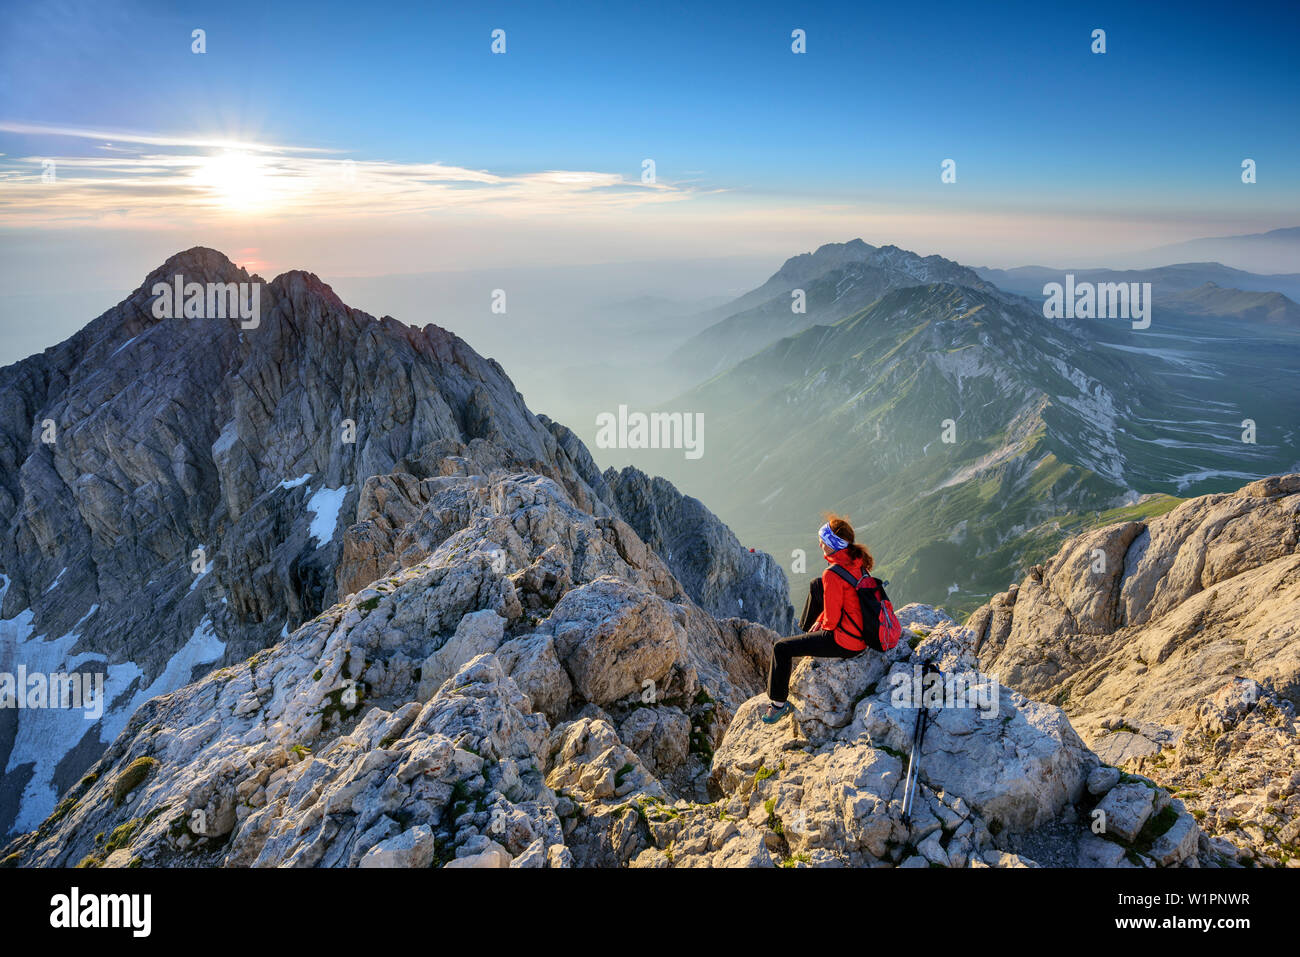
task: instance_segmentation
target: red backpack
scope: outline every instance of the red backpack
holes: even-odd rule
[[[893,649],[901,638],[902,629],[884,587],[886,582],[865,575],[859,580],[854,578],[853,574],[839,564],[831,564],[831,569],[853,587],[860,603],[865,635],[856,636],[846,627],[846,633],[865,642],[869,648],[884,652]]]

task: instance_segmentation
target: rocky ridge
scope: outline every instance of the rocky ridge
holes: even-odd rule
[[[1252,482],[1236,492],[1193,498],[1157,519],[1102,527],[1067,543],[1046,564],[1033,567],[1023,581],[975,612],[967,622],[982,667],[1021,692],[1060,704],[1096,753],[1111,764],[1145,774],[1175,791],[1209,833],[1232,842],[1244,857],[1300,867],[1300,742],[1294,717],[1300,694],[1300,473]]]
[[[348,528],[341,576],[371,560],[375,526],[407,507],[417,514],[403,528],[400,569],[351,595],[245,662],[215,671],[190,687],[149,701],[46,824],[17,842],[22,864],[145,864],[313,865],[421,862],[506,849],[513,861],[532,847],[540,862],[586,861],[600,852],[562,834],[568,789],[598,800],[647,788],[666,794],[656,775],[693,794],[732,711],[758,687],[771,631],[741,619],[716,620],[696,606],[663,564],[620,519],[584,513],[557,481],[534,473],[471,470],[429,481],[427,501],[399,497],[418,486],[408,477],[375,478],[362,501],[385,501],[385,510]],[[588,766],[612,750],[617,772],[600,776]]]
[[[886,656],[870,655],[846,662],[806,661],[796,669],[790,692],[797,714],[772,728],[758,721],[766,699],[748,701],[738,712],[715,757],[712,778],[719,800],[705,807],[650,803],[645,812],[651,845],[633,860],[633,866],[1084,867],[1237,866],[1233,848],[1207,839],[1181,801],[1146,777],[1126,774],[1102,764],[1079,739],[1062,710],[998,687],[979,671],[968,631],[927,606],[910,605],[899,612],[914,636]],[[926,661],[984,691],[932,710],[921,759],[919,794],[910,824],[900,814],[903,783],[916,710],[895,700],[895,689],[918,679]]]
[[[371,480],[365,519],[348,528],[340,576],[353,576],[390,540],[399,567],[322,612],[270,649],[146,704],[50,819],[4,851],[7,865],[550,867],[581,866],[1232,866],[1236,853],[1205,836],[1181,801],[1149,779],[1106,766],[1084,744],[1061,709],[990,684],[975,659],[975,634],[934,609],[910,605],[900,613],[912,636],[892,652],[844,661],[803,660],[792,679],[795,714],[772,727],[759,723],[764,673],[775,633],[753,622],[709,616],[625,521],[586,513],[557,481],[532,472],[486,468],[461,455],[464,472],[418,482],[398,475]],[[923,755],[917,812],[909,825],[901,816],[902,778],[916,710],[894,696],[926,660],[983,691],[934,709]],[[1092,833],[1099,809],[1108,827]]]

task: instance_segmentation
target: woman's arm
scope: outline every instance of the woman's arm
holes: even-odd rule
[[[813,578],[809,585],[809,593],[806,600],[803,613],[799,621],[800,630],[805,633],[816,630],[824,607],[823,596],[823,581],[819,578]]]

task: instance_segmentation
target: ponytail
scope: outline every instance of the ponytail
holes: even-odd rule
[[[872,568],[874,564],[874,560],[868,549],[855,543],[851,543],[847,550],[850,556],[862,562],[864,572],[869,572]]]

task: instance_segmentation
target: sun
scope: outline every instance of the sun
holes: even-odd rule
[[[235,211],[249,211],[263,209],[270,205],[274,197],[272,170],[261,158],[247,151],[228,150],[222,153],[203,157],[192,173],[195,184],[206,193],[214,204]]]

